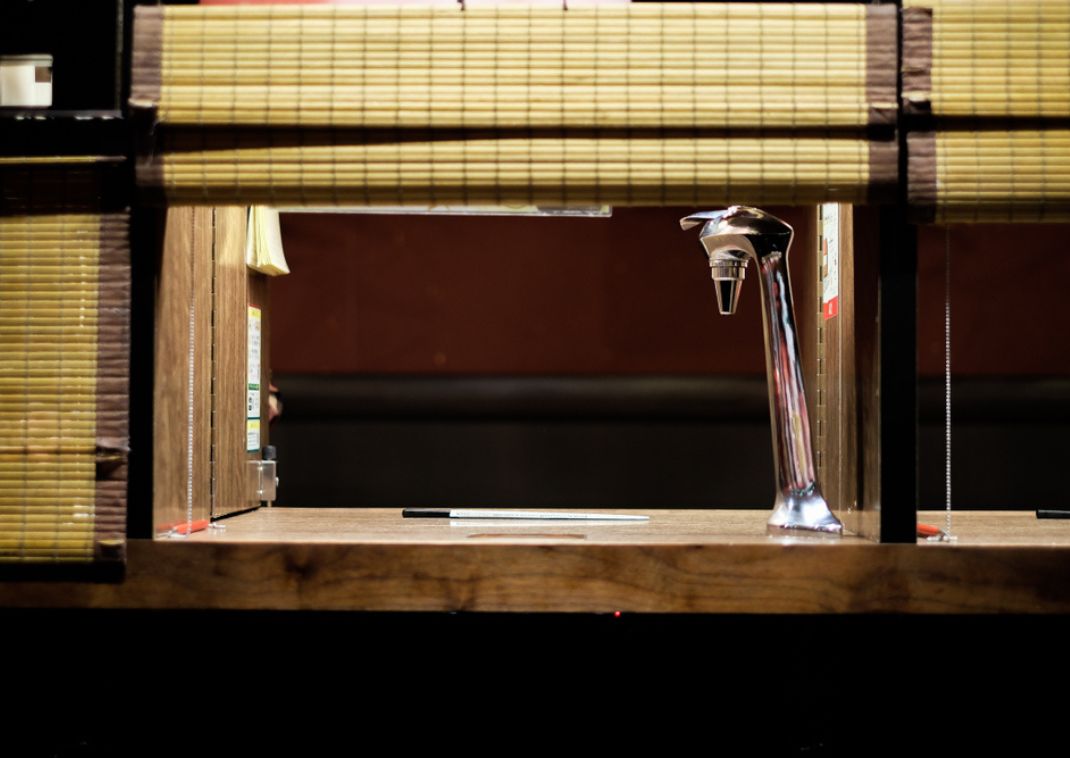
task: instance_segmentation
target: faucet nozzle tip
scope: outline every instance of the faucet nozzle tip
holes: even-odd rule
[[[715,283],[717,300],[720,314],[725,315],[731,315],[735,313],[746,271],[746,260],[724,261],[711,262],[711,273]]]

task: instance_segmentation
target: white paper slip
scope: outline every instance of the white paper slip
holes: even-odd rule
[[[611,521],[648,521],[650,516],[639,515],[604,514],[558,511],[533,511],[429,508],[406,508],[401,512],[404,518],[491,519],[538,520],[588,520]]]

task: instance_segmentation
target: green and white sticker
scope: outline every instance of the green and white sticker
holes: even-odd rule
[[[262,316],[260,307],[248,306],[247,354],[247,396],[246,419],[247,443],[246,450],[250,452],[259,450],[261,446],[260,422],[261,412],[261,354]]]

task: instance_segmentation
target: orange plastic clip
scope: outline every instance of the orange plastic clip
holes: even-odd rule
[[[180,534],[189,534],[193,532],[201,531],[207,529],[210,523],[208,519],[201,519],[190,522],[183,522],[173,527],[173,532]]]

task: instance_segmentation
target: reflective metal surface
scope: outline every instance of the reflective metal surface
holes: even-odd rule
[[[252,460],[247,462],[247,485],[249,493],[248,499],[263,502],[270,508],[277,496],[278,479],[277,474],[277,460]]]
[[[758,209],[744,206],[733,206],[725,210],[697,213],[680,220],[682,228],[688,229],[704,222],[699,238],[708,253],[721,313],[731,314],[735,311],[748,260],[754,260],[759,270],[774,458],[777,492],[774,510],[768,522],[770,530],[797,529],[841,534],[843,526],[831,511],[818,486],[794,315],[786,257],[793,238],[793,229],[783,221]]]

